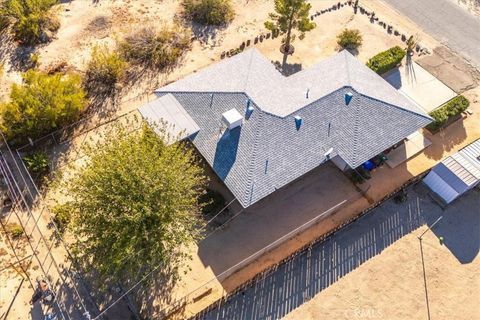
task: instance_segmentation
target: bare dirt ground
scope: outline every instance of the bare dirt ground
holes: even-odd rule
[[[435,219],[431,219],[430,226],[439,215],[444,216],[436,226],[422,237],[425,271],[424,279],[420,243],[417,237],[427,229],[426,224],[402,237],[384,250],[324,290],[282,319],[288,320],[301,319],[305,320],[324,319],[429,319],[457,319],[472,320],[480,318],[480,307],[477,300],[480,295],[480,257],[477,252],[480,239],[479,224],[480,190],[473,190],[443,211],[425,194],[420,195],[420,206],[424,214],[435,215]],[[388,212],[396,208],[389,208],[386,204],[377,210]],[[418,193],[410,192],[409,197],[417,197]],[[439,241],[441,235],[445,240],[443,246]]]
[[[104,43],[111,46],[115,45],[115,40],[130,32],[147,24],[169,23],[177,17],[180,9],[178,0],[122,0],[97,2],[74,0],[60,5],[61,28],[52,42],[38,49],[41,71],[65,61],[71,69],[80,72],[85,69],[92,46],[97,43]],[[395,45],[404,46],[400,39],[400,34],[418,34],[422,45],[432,51],[441,45],[407,19],[397,15],[380,1],[362,1],[362,5],[375,12],[380,19],[394,26],[399,32],[397,36],[388,34],[379,24],[372,24],[365,15],[354,15],[350,6],[315,17],[317,28],[307,34],[304,40],[297,40],[293,43],[297,51],[287,59],[292,72],[307,67],[337,52],[336,35],[345,28],[359,28],[364,37],[363,46],[359,49],[358,58],[363,61],[383,50]],[[222,52],[238,47],[242,42],[253,39],[265,31],[263,23],[273,8],[273,2],[269,0],[234,0],[236,15],[235,19],[227,28],[202,30],[196,26],[193,31],[197,38],[179,66],[170,74],[160,74],[155,78],[141,79],[133,86],[125,89],[115,112],[119,114],[134,110],[147,101],[153,99],[152,90],[169,81],[173,81],[219,60]],[[243,270],[220,285],[217,281],[213,281],[214,292],[187,310],[186,314],[191,314],[210,304],[227,291],[231,290],[266,267],[290,253],[368,205],[364,198],[331,217],[327,224],[313,228]],[[414,160],[397,170],[398,179],[384,180],[391,172],[377,173],[377,188],[371,189],[371,197],[378,200],[387,190],[392,190],[406,179],[423,171],[444,156],[465,144],[479,134],[477,125],[479,110],[477,101],[474,116],[461,124],[459,129],[454,125],[447,135],[438,136],[434,144],[435,155],[419,155],[428,161]],[[192,269],[172,294],[172,298],[181,297],[204,284],[215,276],[214,272],[203,264],[197,253],[197,248],[191,248],[195,258],[189,264]],[[3,57],[5,65],[4,75],[0,82],[0,99],[5,99],[8,95],[10,84],[21,82],[20,69],[16,68],[10,57]],[[282,56],[279,51],[280,39],[267,39],[254,45],[272,61],[281,61]],[[312,1],[312,13],[331,6],[338,1]],[[85,136],[80,136],[71,143],[77,146],[85,141]],[[475,88],[468,77],[467,85],[462,84],[461,88]],[[478,90],[472,89],[468,93],[478,100]],[[456,137],[454,142],[446,142],[450,134]],[[443,73],[443,78],[449,78],[449,74]],[[91,121],[101,121],[96,117]]]

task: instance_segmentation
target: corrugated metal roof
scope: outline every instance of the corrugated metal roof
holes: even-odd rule
[[[465,191],[480,180],[480,138],[451,156],[448,157],[432,169],[445,181],[456,190],[460,193]]]
[[[168,137],[168,143],[172,143],[176,141],[184,139],[198,132],[200,128],[194,120],[190,116],[179,102],[175,98],[172,94],[167,94],[143,106],[138,109],[144,119],[148,122],[153,125],[154,130],[160,130],[167,129]],[[163,123],[166,123],[166,128],[163,127]]]

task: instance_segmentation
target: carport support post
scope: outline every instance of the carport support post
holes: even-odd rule
[[[418,238],[420,240],[422,240],[423,235],[436,225],[443,217],[444,216],[440,216],[436,221],[421,234]]]

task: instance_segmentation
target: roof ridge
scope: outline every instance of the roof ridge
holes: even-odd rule
[[[255,181],[254,180],[254,172],[256,161],[257,153],[260,137],[263,133],[263,130],[260,128],[263,127],[264,119],[264,114],[265,113],[261,112],[259,122],[255,131],[257,131],[253,145],[253,150],[249,167],[247,172],[247,176],[246,191],[242,202],[247,206],[251,203],[252,199],[253,189]]]

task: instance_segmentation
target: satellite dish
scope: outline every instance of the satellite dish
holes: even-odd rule
[[[333,148],[330,148],[324,155],[324,157],[329,158],[330,154],[333,152]]]

